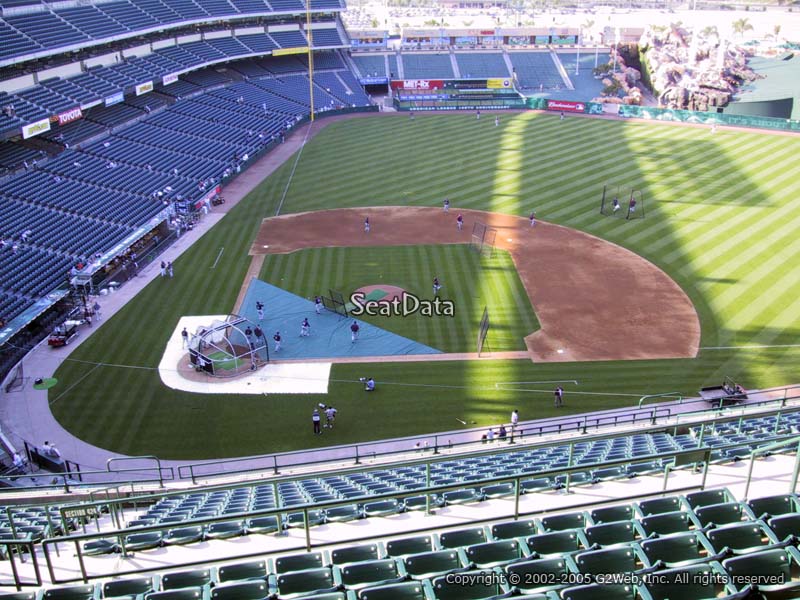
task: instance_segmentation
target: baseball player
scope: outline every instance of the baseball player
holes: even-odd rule
[[[312,417],[313,431],[316,436],[322,433],[320,427],[321,417],[317,408],[313,409]]]
[[[336,417],[337,409],[331,406],[327,406],[325,410],[326,422],[325,427],[332,429],[334,426],[335,419]]]
[[[446,214],[449,210],[450,204],[449,198],[445,198],[443,204],[443,210]]]
[[[275,346],[274,351],[276,352],[280,351],[281,347],[281,336],[279,331],[275,331],[277,332],[273,335],[273,339],[275,343]]]
[[[532,211],[529,217],[530,222],[530,226],[533,227],[535,226],[536,220],[535,211]]]
[[[556,407],[561,407],[563,404],[563,388],[559,385],[554,391],[554,401]]]
[[[637,203],[635,199],[631,199],[629,203],[628,213],[626,216],[626,220],[630,219],[631,215],[635,212]]]
[[[304,319],[301,325],[301,334],[300,332],[301,337],[306,337],[310,335],[310,324],[307,318],[304,318]]]
[[[364,223],[364,229],[365,233],[369,233],[370,231],[370,226],[369,217],[366,217]]]
[[[315,309],[317,315],[321,314],[322,307],[323,305],[321,295],[320,297],[319,295],[315,297]]]
[[[620,211],[620,205],[619,201],[617,197],[616,196],[613,200],[613,204],[612,205],[613,209],[613,213],[616,213],[619,209]]]
[[[437,296],[438,292],[441,288],[442,287],[439,281],[438,277],[434,277],[433,282],[433,294]]]
[[[258,301],[257,300],[256,305],[257,313],[259,321],[263,321],[264,313],[264,305],[262,302]]]
[[[499,126],[499,116],[495,116],[495,125],[496,127]]]
[[[463,218],[462,214],[458,214],[457,219],[457,228],[460,232],[463,228]]]
[[[350,327],[351,333],[351,343],[356,343],[354,342],[358,339],[359,333],[360,328],[357,322],[357,321],[354,320]]]

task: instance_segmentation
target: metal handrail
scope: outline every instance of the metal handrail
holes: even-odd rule
[[[665,392],[667,393],[653,394],[645,395],[641,397],[638,403],[638,408],[642,408],[643,403],[647,400],[658,398],[677,398],[677,402],[680,404],[683,400],[683,396],[678,392]]]
[[[141,455],[143,456],[123,457],[113,457],[108,459],[106,463],[107,472],[125,472],[129,470],[144,471],[153,469],[151,468],[138,468],[121,470],[117,469],[111,469],[111,464],[114,462],[119,462],[143,460],[153,460],[156,464],[155,470],[156,470],[158,474],[160,488],[164,486],[162,471],[165,468],[161,466],[161,461],[158,457],[151,455]],[[172,467],[167,467],[172,479],[174,478],[174,473]]]
[[[513,518],[517,519],[524,513],[519,513],[519,497],[521,493],[521,481],[527,479],[554,478],[560,475],[568,475],[567,490],[569,485],[569,475],[589,470],[594,466],[584,464],[503,477],[492,478],[473,482],[458,482],[446,485],[428,486],[419,489],[371,495],[356,499],[336,500],[248,512],[230,514],[193,520],[180,523],[180,527],[193,526],[203,526],[225,521],[250,519],[266,516],[278,516],[279,523],[283,523],[282,516],[289,513],[303,513],[305,524],[309,523],[308,516],[309,511],[323,510],[336,507],[357,504],[366,500],[372,502],[424,495],[428,496],[466,488],[475,488],[504,483],[514,483],[515,500]],[[110,531],[50,538],[41,541],[52,583],[60,584],[112,576],[121,576],[157,570],[164,567],[140,568],[127,571],[115,570],[111,573],[87,574],[83,558],[83,551],[80,542],[98,539],[116,538],[125,555],[124,537],[134,533],[164,532],[176,528],[175,524],[134,527]],[[81,572],[80,578],[57,579],[49,548],[65,542],[74,544]],[[682,450],[603,462],[603,468],[675,459],[680,456],[697,454],[698,450]],[[305,526],[305,550],[311,551],[310,527]],[[741,447],[751,442],[740,442],[718,447],[713,450]],[[251,555],[226,556],[226,559],[241,559]],[[182,563],[169,565],[176,568],[190,566]],[[665,479],[663,488],[659,493],[668,493]],[[438,525],[427,529],[441,529]],[[120,566],[115,563],[114,568]]]
[[[748,498],[751,477],[756,457],[766,454],[771,453],[777,450],[795,445],[797,446],[797,454],[790,489],[790,493],[794,493],[797,484],[798,474],[800,471],[800,436],[793,436],[793,437],[772,443],[766,446],[753,450],[751,454],[744,494],[744,500]]]

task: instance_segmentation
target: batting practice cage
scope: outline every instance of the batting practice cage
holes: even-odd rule
[[[247,319],[237,315],[229,315],[223,320],[215,320],[207,326],[198,327],[195,333],[191,335],[189,343],[190,361],[197,371],[203,371],[214,377],[232,377],[255,369],[269,361],[269,356],[266,337],[260,327]]]
[[[344,317],[348,317],[348,310],[344,295],[342,293],[335,290],[329,289],[329,296],[323,296],[322,299],[324,308],[332,312],[334,312]]]
[[[471,238],[471,248],[475,250],[482,255],[493,256],[494,247],[497,234],[497,230],[488,226],[484,223],[477,221],[473,226]]]
[[[633,189],[629,190],[623,190],[621,186],[615,183],[606,183],[603,188],[600,207],[600,215],[624,218],[627,220],[640,219],[645,218],[645,209],[643,197],[641,190]]]
[[[485,307],[479,324],[479,328],[477,336],[477,353],[480,355],[485,344],[490,324],[488,309],[488,307]]]

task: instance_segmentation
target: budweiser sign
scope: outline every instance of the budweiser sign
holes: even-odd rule
[[[551,100],[547,100],[547,109],[552,110],[574,112],[585,112],[585,104],[581,102]]]
[[[82,111],[80,107],[77,107],[57,115],[59,125],[63,125],[68,123],[82,118]]]

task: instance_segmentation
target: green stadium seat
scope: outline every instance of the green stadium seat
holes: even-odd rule
[[[488,541],[488,537],[486,531],[483,527],[474,527],[466,529],[446,531],[439,534],[439,543],[442,548],[447,549],[463,547],[471,545],[483,543]]]
[[[518,582],[513,585],[514,590],[527,596],[531,594],[557,590],[565,587],[570,580],[571,571],[567,560],[563,557],[554,557],[529,560],[508,565],[504,569],[510,581],[514,581],[514,577],[518,578]]]
[[[705,506],[735,502],[736,500],[726,488],[705,490],[687,494],[685,497],[687,503],[690,508],[694,509]]]
[[[561,591],[561,600],[635,600],[638,598],[636,586],[624,584],[591,584],[567,588]]]
[[[209,568],[189,570],[164,574],[161,579],[161,590],[165,591],[183,588],[194,587],[203,587],[210,586],[212,582],[212,572]]]
[[[724,575],[716,563],[711,563],[694,565],[680,568],[658,571],[656,577],[643,579],[643,587],[652,600],[706,600],[719,597],[728,594],[731,590],[724,583]]]
[[[628,521],[634,519],[636,515],[633,505],[627,504],[598,508],[591,511],[590,515],[592,522],[596,525],[612,522],[623,521]]]
[[[747,583],[738,583],[736,579],[756,576],[760,578],[770,578],[775,584],[767,584],[757,583],[756,587],[759,592],[765,594],[770,598],[777,597],[797,597],[800,593],[800,556],[796,548],[789,547],[782,549],[769,549],[733,557],[723,561],[722,565],[725,570],[732,578],[731,584],[739,591],[749,587]]]
[[[465,550],[465,554],[469,562],[480,568],[489,568],[506,565],[524,558],[527,556],[527,548],[523,547],[517,540],[500,540],[502,541],[490,542],[469,546]]]
[[[202,600],[207,597],[206,592],[207,590],[202,587],[186,587],[188,588],[183,588],[151,593],[144,596],[144,600]]]
[[[643,567],[645,562],[638,553],[638,549],[634,546],[621,546],[595,550],[579,553],[574,556],[575,563],[580,573],[594,575],[620,573],[631,573]]]
[[[448,582],[447,576],[436,577],[432,582],[433,593],[435,600],[492,600],[509,597],[513,595],[513,591],[508,589],[499,582],[494,580],[490,585],[466,585],[460,580],[456,580]],[[487,571],[470,571],[459,575],[467,578],[473,575],[482,574],[485,578]]]
[[[626,475],[630,478],[658,473],[662,473],[664,471],[664,467],[658,462],[654,461],[637,463],[626,466]]]
[[[360,519],[364,516],[362,511],[358,505],[352,504],[354,505],[348,505],[335,507],[325,510],[325,522],[330,522],[334,523],[339,522],[345,522]]]
[[[236,582],[255,579],[268,579],[268,574],[266,561],[262,560],[245,562],[228,565],[220,566],[217,571],[217,580],[221,583]]]
[[[368,560],[378,560],[381,556],[381,549],[378,544],[374,543],[335,549],[330,552],[331,560],[332,564],[339,566],[355,562],[360,562]]]
[[[281,530],[277,516],[266,516],[262,517],[257,517],[247,520],[246,525],[246,529],[247,533],[265,534],[277,532]]]
[[[146,594],[156,591],[156,583],[153,578],[149,576],[139,577],[107,581],[100,586],[100,591],[102,599],[108,599],[125,597],[131,600],[142,600]]]
[[[526,544],[531,552],[537,555],[542,556],[562,555],[571,554],[588,549],[589,545],[584,536],[582,530],[564,530],[562,531],[538,534],[525,539]]]
[[[296,597],[296,600],[356,600],[355,592],[350,591],[338,591],[334,592],[320,592],[309,595],[304,595],[300,597]],[[281,598],[285,598],[282,595]]]
[[[428,595],[426,591],[427,582],[418,582],[408,582],[389,584],[381,586],[365,588],[358,593],[358,600],[428,600]]]
[[[324,565],[324,560],[322,552],[309,552],[290,555],[279,556],[274,562],[274,573],[280,574],[297,571],[316,569],[321,569]]]
[[[731,502],[722,504],[706,505],[694,509],[694,514],[697,520],[702,527],[716,526],[750,520],[750,515],[743,505],[737,502]]]
[[[523,538],[535,534],[537,530],[535,521],[532,518],[527,520],[518,520],[495,524],[491,528],[491,535],[494,540],[498,540],[516,538]]]
[[[654,535],[652,534],[663,535],[678,533],[684,533],[692,531],[697,528],[696,523],[688,512],[684,511],[678,511],[674,512],[657,514],[642,518],[639,522],[642,529],[647,537]]]
[[[349,590],[358,590],[369,587],[401,582],[407,579],[402,569],[394,559],[389,558],[375,561],[367,561],[359,563],[351,563],[340,568],[342,584]]]
[[[670,496],[668,497],[651,499],[642,501],[638,503],[638,509],[641,515],[645,517],[652,515],[680,511],[682,506],[679,496]]]
[[[707,561],[713,552],[706,544],[702,537],[694,533],[685,533],[644,540],[639,544],[650,565],[662,565],[668,568],[680,568]]]
[[[0,600],[36,600],[37,596],[37,592],[12,592],[8,593],[0,593]]]
[[[45,589],[41,595],[42,600],[93,600],[95,596],[95,585],[82,585],[68,586]]]
[[[748,500],[747,504],[755,518],[767,520],[772,517],[778,516],[786,514],[800,513],[800,509],[797,498],[793,495],[785,494]]]
[[[623,479],[629,477],[626,469],[620,466],[615,466],[613,467],[606,467],[593,470],[592,475],[593,479],[598,482],[615,480],[616,479]]]
[[[584,512],[576,512],[544,517],[540,520],[542,531],[546,532],[580,528],[584,527],[591,524]]]
[[[603,547],[624,544],[630,544],[644,537],[636,521],[629,520],[625,521],[611,522],[584,528],[584,534],[591,547]]]
[[[329,568],[315,569],[285,573],[275,577],[276,597],[282,599],[298,598],[315,594],[339,591],[341,582],[337,571]]]
[[[516,488],[514,482],[506,482],[480,487],[480,493],[483,498],[489,499],[493,499],[512,496],[516,493]]]
[[[301,512],[297,513],[290,513],[287,517],[287,522],[286,520],[287,527],[294,528],[303,528],[306,526],[304,513]],[[308,510],[308,525],[311,526],[320,525],[325,523],[325,512],[321,510]]]
[[[211,596],[212,600],[264,600],[269,597],[269,589],[266,581],[258,580],[247,581],[216,586],[211,591]]]
[[[421,580],[431,578],[453,572],[465,570],[465,562],[463,561],[459,551],[452,549],[410,555],[406,556],[403,560],[405,571],[412,579]]]
[[[433,551],[435,547],[433,536],[428,535],[405,538],[393,539],[385,543],[387,557],[401,557],[406,555],[423,553]]]
[[[548,478],[536,478],[521,481],[521,493],[532,493],[549,490],[553,488],[553,482]]]
[[[762,549],[777,544],[779,541],[772,532],[767,530],[760,522],[749,522],[745,523],[738,523],[712,529],[706,532],[706,537],[714,552],[721,553],[727,550],[735,554],[740,554]]]
[[[443,500],[445,505],[450,504],[460,504],[472,502],[476,502],[482,500],[482,497],[479,491],[473,488],[463,489],[443,493]]]
[[[247,530],[243,521],[225,521],[223,522],[213,523],[206,528],[205,537],[208,539],[227,539],[240,536],[245,534]]]
[[[365,517],[369,518],[373,517],[386,516],[397,514],[403,511],[403,503],[395,499],[385,500],[365,503],[363,512]]]
[[[161,547],[163,544],[161,532],[147,532],[127,535],[124,540],[126,551],[130,552],[151,549]]]
[[[191,526],[187,527],[182,527],[168,530],[163,539],[163,543],[166,545],[182,545],[194,543],[202,540],[204,536],[204,528],[201,526]]]
[[[428,501],[426,495],[421,495],[417,496],[406,497],[403,502],[404,509],[408,511],[421,510],[425,510]],[[440,497],[433,494],[430,498],[430,507],[433,509],[442,505],[442,501]]]
[[[769,519],[768,524],[770,528],[778,539],[782,541],[787,539],[789,536],[800,537],[800,514],[787,514]]]
[[[120,547],[115,539],[97,539],[95,540],[90,540],[83,545],[83,554],[89,556],[94,556],[120,552]]]

